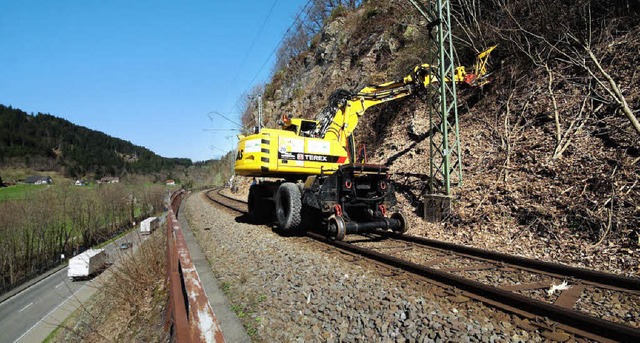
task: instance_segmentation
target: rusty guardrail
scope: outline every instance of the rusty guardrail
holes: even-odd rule
[[[186,193],[183,189],[173,193],[169,199],[167,219],[167,267],[166,271],[170,296],[166,317],[165,329],[170,331],[172,341],[181,342],[224,342],[224,338],[204,290],[192,260],[181,229],[178,223],[177,214],[182,200]]]

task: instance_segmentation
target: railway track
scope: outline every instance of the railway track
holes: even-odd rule
[[[363,235],[347,235],[344,241],[328,241],[325,235],[314,232],[307,232],[307,236],[315,240],[376,261],[385,265],[424,277],[445,287],[447,293],[463,302],[467,298],[472,298],[513,313],[525,318],[519,325],[527,329],[535,330],[540,328],[549,332],[555,332],[560,329],[588,339],[604,341],[640,342],[640,279],[627,277],[510,255],[412,236],[394,236],[384,232],[374,232]],[[239,214],[247,214],[246,202],[222,194],[217,190],[207,192],[208,198],[213,202]]]

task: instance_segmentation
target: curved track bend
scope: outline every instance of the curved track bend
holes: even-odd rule
[[[502,309],[519,315],[527,319],[525,326],[530,325],[532,330],[543,328],[553,331],[558,328],[589,339],[604,341],[640,341],[640,279],[632,278],[490,251],[408,235],[398,236],[383,232],[374,232],[363,235],[349,235],[342,241],[329,241],[325,235],[314,232],[305,232],[308,237],[395,268],[424,277],[447,287],[455,287],[450,293],[479,300]],[[211,201],[239,214],[247,214],[246,202],[224,195],[218,189],[205,193]],[[558,287],[564,284],[568,287]]]

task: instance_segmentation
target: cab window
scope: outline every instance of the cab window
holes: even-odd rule
[[[284,130],[293,132],[297,134],[298,132],[297,128],[299,128],[297,127],[299,126],[291,124],[293,125],[290,125],[284,128]]]
[[[316,126],[316,123],[312,121],[302,121],[301,124],[300,132],[300,136],[310,137],[312,133]]]

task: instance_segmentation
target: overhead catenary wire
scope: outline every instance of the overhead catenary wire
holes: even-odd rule
[[[211,115],[211,114],[215,114],[221,117],[229,122],[233,124],[239,128],[242,128],[242,125],[230,119],[223,114],[217,111],[211,111],[206,114],[213,123],[213,118]]]
[[[285,32],[281,39],[272,51],[264,62],[251,80],[248,84],[251,85],[258,77],[266,65],[284,41],[291,30],[296,24],[300,18],[303,13],[306,13],[307,7],[313,4],[313,0],[308,0],[304,7],[298,13],[292,23],[289,27]]]
[[[283,42],[291,30],[298,21],[301,15],[306,12],[308,7],[313,4],[313,0],[308,0],[307,2],[298,13],[292,23],[288,28],[283,36],[277,44],[251,80],[248,84],[251,85],[257,78],[271,58]],[[278,0],[275,0],[270,9],[258,32],[243,59],[242,65],[245,63],[254,45],[259,37],[276,5]],[[244,68],[240,67],[235,75],[231,84],[235,84],[240,72]],[[227,98],[228,92],[232,89],[229,87],[224,98]],[[230,119],[224,118],[228,120]]]
[[[234,86],[240,73],[244,68],[246,62],[252,50],[262,33],[275,7],[279,0],[275,0],[272,5],[262,23],[245,54],[240,65],[235,74],[230,84]],[[230,88],[227,88],[227,92],[229,92]],[[225,96],[224,98],[226,98],[226,94]]]

